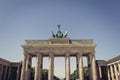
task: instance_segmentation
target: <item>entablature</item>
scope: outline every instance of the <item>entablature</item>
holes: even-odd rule
[[[84,46],[80,47],[82,46],[74,46],[76,45],[72,46],[68,45],[64,46],[60,45],[53,45],[55,46],[51,45],[52,46],[48,45],[50,46],[22,46],[24,47],[24,51],[27,53],[32,53],[30,54],[34,56],[36,52],[37,53],[40,52],[38,53],[43,53],[43,55],[49,55],[49,53],[55,53],[55,55],[64,56],[66,52],[72,53],[70,54],[73,55],[73,56],[80,52],[81,54],[81,51],[84,56],[85,54],[93,52],[95,47],[86,46],[82,47]]]
[[[51,38],[47,40],[25,40],[26,44],[25,42],[25,45],[43,45],[56,44],[93,44],[93,40],[91,39],[75,40],[72,40],[68,38]]]
[[[22,45],[22,46],[24,50],[24,52],[29,53],[34,56],[36,54],[34,53],[40,52],[38,53],[43,53],[43,55],[49,55],[50,52],[54,53],[56,55],[60,56],[65,55],[66,51],[67,52],[71,53],[71,55],[75,55],[80,52],[82,51],[82,54],[85,55],[89,53],[93,52],[96,46],[97,45],[93,44],[93,40],[92,39],[80,40],[71,40],[68,38],[51,38],[47,40],[26,40],[26,44]]]

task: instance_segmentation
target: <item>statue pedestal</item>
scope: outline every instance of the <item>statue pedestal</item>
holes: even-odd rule
[[[49,39],[50,43],[51,44],[69,44],[69,38],[51,38]]]

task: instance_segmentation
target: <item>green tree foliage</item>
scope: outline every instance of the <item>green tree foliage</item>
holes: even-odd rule
[[[43,69],[42,72],[42,80],[48,80],[48,69]],[[36,67],[32,67],[31,70],[31,80],[34,80],[35,68]],[[54,76],[54,80],[60,80],[58,77]]]
[[[48,70],[47,69],[43,69],[42,72],[42,80],[47,80],[48,78]]]
[[[85,80],[88,80],[89,75],[88,74],[88,67],[85,66],[83,69],[84,76]]]
[[[88,80],[88,67],[84,66],[86,67],[83,67],[84,80]],[[75,80],[78,79],[77,70],[73,70],[75,71],[70,75],[71,79],[71,80]],[[65,78],[63,79],[65,80]]]
[[[77,70],[75,70],[70,76],[72,80],[76,80],[77,78]]]
[[[31,70],[31,80],[35,80],[34,79],[35,67],[32,67]]]

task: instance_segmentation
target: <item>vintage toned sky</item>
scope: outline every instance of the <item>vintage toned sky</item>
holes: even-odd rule
[[[120,4],[119,6],[120,2],[119,0],[93,0],[89,1],[85,0],[84,1],[80,0],[51,0],[47,1],[38,0],[40,1],[24,0],[1,0],[0,3],[0,46],[0,57],[12,61],[21,61],[23,58],[23,51],[21,47],[22,44],[24,44],[26,39],[47,39],[51,37],[51,31],[56,31],[57,29],[57,24],[61,24],[61,27],[63,31],[68,31],[69,35],[69,38],[74,39],[94,39],[94,43],[97,45],[96,50],[96,59],[102,59],[107,60],[120,54]],[[64,58],[60,59],[61,58],[57,59],[55,57],[55,73],[58,76],[62,77],[64,73],[62,74],[62,70],[64,72]],[[62,68],[59,67],[63,64]],[[44,62],[47,61],[47,57]],[[75,65],[75,60],[73,63]],[[73,68],[71,67],[71,68],[73,72]],[[73,65],[74,69],[75,69],[75,66],[74,66]],[[72,59],[71,62],[72,64]]]

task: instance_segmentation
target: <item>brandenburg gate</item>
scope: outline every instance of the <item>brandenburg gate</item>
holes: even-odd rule
[[[65,76],[66,80],[70,80],[70,57],[72,56],[76,57],[76,62],[78,77],[79,80],[84,80],[83,71],[83,56],[86,57],[87,57],[88,65],[89,76],[89,80],[97,80],[96,70],[95,55],[95,49],[96,45],[93,42],[93,40],[72,40],[68,38],[66,38],[67,34],[65,35],[62,34],[60,30],[59,29],[57,33],[55,36],[53,32],[53,38],[49,38],[48,40],[26,40],[26,44],[22,45],[22,46],[24,50],[24,58],[22,66],[21,76],[21,80],[30,80],[30,73],[31,67],[32,57],[36,57],[36,61],[35,72],[34,80],[42,80],[42,71],[43,61],[43,57],[49,57],[48,74],[48,80],[55,80],[53,79],[54,73],[54,58],[57,57],[65,57]]]

